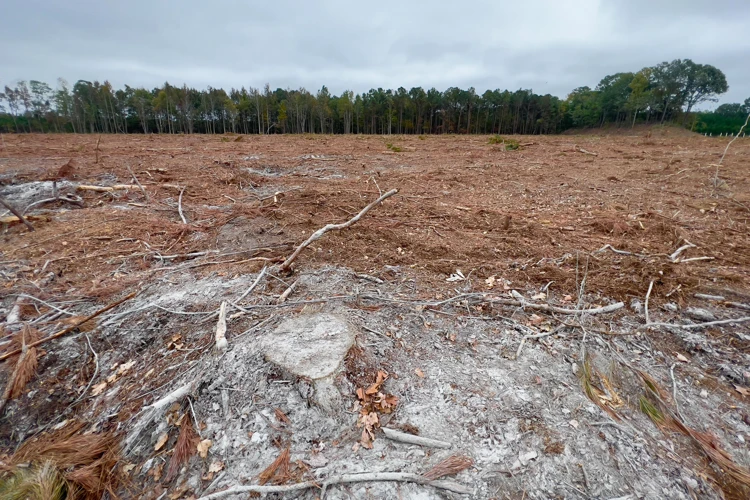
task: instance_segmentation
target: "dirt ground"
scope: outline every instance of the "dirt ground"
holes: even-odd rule
[[[123,497],[196,498],[237,486],[257,484],[259,474],[288,447],[291,459],[283,484],[361,472],[423,473],[450,455],[468,456],[473,465],[445,479],[468,487],[473,498],[749,498],[750,415],[750,243],[750,137],[736,140],[722,159],[728,138],[707,138],[674,128],[655,128],[627,134],[514,137],[523,147],[511,152],[481,136],[146,136],[4,135],[0,151],[0,196],[20,211],[57,193],[80,197],[82,206],[59,200],[31,206],[26,213],[36,231],[4,218],[0,243],[0,317],[6,321],[0,349],[15,349],[24,322],[49,335],[68,317],[84,316],[135,291],[139,295],[69,334],[42,345],[35,377],[3,410],[0,447],[10,455],[25,439],[76,420],[87,421],[88,432],[112,432],[129,445],[116,469]],[[320,402],[313,382],[267,360],[274,330],[289,318],[311,318],[326,312],[350,324],[357,337],[333,380],[339,409]],[[375,481],[272,494],[288,498],[449,498],[462,496],[431,484]],[[381,194],[396,187],[399,191],[346,230],[328,232],[300,254],[291,272],[278,271],[278,263],[321,226],[348,220]],[[182,421],[192,419],[209,451],[193,455],[172,479],[162,477],[174,453]],[[362,434],[364,401],[356,392],[374,384],[379,370],[389,375],[377,390],[397,404],[378,410],[371,443]],[[452,443],[448,449],[405,444],[386,438],[377,427],[389,427]],[[190,393],[141,429],[148,405],[193,380]],[[214,349],[217,308],[228,301],[228,351]],[[79,187],[137,183],[142,185],[100,193]],[[4,387],[14,368],[4,365],[0,381]],[[278,297],[296,282],[283,304]]]

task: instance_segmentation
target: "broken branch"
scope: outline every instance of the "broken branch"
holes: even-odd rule
[[[133,179],[136,184],[141,190],[147,203],[149,202],[149,197],[145,189],[139,181],[134,173],[131,169],[130,166],[126,166],[126,167],[128,171],[131,175]]]
[[[60,337],[74,330],[86,322],[93,319],[106,312],[118,306],[128,300],[136,296],[137,292],[132,292],[132,293],[121,299],[99,310],[92,314],[77,321],[70,326],[62,330],[28,345],[28,347],[35,347],[49,341]],[[17,349],[0,356],[0,361],[1,361],[20,353],[22,349]]]
[[[589,155],[596,156],[598,156],[598,154],[593,152],[588,151],[584,149],[577,145],[575,145],[575,151]]]
[[[409,444],[446,449],[452,447],[451,443],[434,439],[427,438],[411,434],[398,431],[394,429],[386,428],[382,428],[386,438],[399,442]]]
[[[521,294],[513,290],[512,293],[516,300],[506,299],[496,299],[490,300],[490,303],[497,303],[511,305],[517,305],[524,308],[561,313],[562,314],[600,314],[612,312],[620,309],[625,306],[623,302],[619,302],[605,306],[587,309],[568,309],[546,304],[537,304],[528,302]]]
[[[137,185],[121,184],[117,184],[112,186],[78,185],[75,190],[82,191],[107,192],[111,192],[119,190],[124,190],[135,189],[139,187]]]
[[[25,225],[26,225],[29,231],[35,231],[34,227],[31,224],[26,218],[11,205],[7,201],[0,197],[0,203],[8,209],[12,213]]]
[[[327,232],[333,230],[341,230],[349,227],[361,219],[368,211],[388,198],[398,193],[398,189],[393,189],[384,194],[368,205],[354,217],[345,223],[337,224],[328,224],[315,232],[304,242],[283,262],[279,268],[282,272],[288,270],[291,265],[301,252],[303,250],[312,243],[320,238]]]
[[[349,483],[386,481],[393,482],[411,482],[426,485],[460,494],[471,494],[473,490],[463,485],[450,481],[432,481],[418,474],[393,472],[383,472],[379,473],[369,473],[347,474],[330,478],[323,482],[323,489],[333,485]],[[273,493],[282,493],[320,487],[320,483],[316,481],[307,481],[295,484],[275,486],[250,485],[244,486],[235,486],[225,490],[201,497],[199,500],[213,500],[237,494],[253,492],[262,494]]]
[[[184,216],[182,208],[182,199],[185,188],[183,186],[180,191],[179,197],[178,200],[178,209],[179,215],[183,223],[183,224],[187,224],[187,222]]]

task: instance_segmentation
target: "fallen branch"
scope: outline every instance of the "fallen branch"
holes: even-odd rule
[[[226,337],[226,332],[227,328],[226,323],[226,307],[227,303],[223,301],[220,306],[218,319],[215,336],[215,341],[216,347],[219,352],[223,352],[227,348],[228,344]]]
[[[673,263],[680,262],[677,260],[680,254],[687,249],[692,248],[696,248],[697,246],[693,244],[686,240],[685,241],[686,244],[678,248],[674,253],[669,256],[669,260],[673,262]]]
[[[598,156],[598,154],[593,152],[588,151],[582,148],[577,145],[575,145],[575,151],[585,154],[593,156]]]
[[[294,290],[298,282],[298,280],[297,280],[290,285],[279,297],[275,303],[280,304],[284,303],[289,296]]]
[[[648,308],[650,296],[653,288],[654,280],[651,280],[645,299],[644,308],[645,316],[647,325],[651,323],[649,314],[649,310]]]
[[[144,196],[147,203],[149,202],[149,197],[145,189],[139,181],[134,173],[131,169],[130,166],[126,166],[126,167],[128,171],[131,175],[133,179],[136,184],[141,190]]]
[[[740,317],[742,318],[737,318],[722,320],[713,321],[702,323],[691,324],[683,325],[667,323],[651,323],[646,325],[642,325],[641,328],[651,326],[658,326],[678,328],[685,329],[698,329],[713,326],[729,324],[740,323],[750,321],[750,317]]]
[[[67,407],[69,408],[73,406],[83,398],[93,383],[98,375],[100,367],[99,364],[99,359],[98,355],[92,346],[90,340],[89,335],[85,334],[86,341],[89,348],[94,357],[95,365],[95,371],[87,385],[75,401],[74,401]]]
[[[101,139],[101,135],[99,135],[97,141],[95,149],[95,164],[98,164],[99,162],[99,146]]]
[[[99,310],[94,313],[79,320],[70,326],[62,330],[28,345],[28,347],[35,347],[49,341],[60,337],[74,330],[83,324],[114,308],[136,296],[137,292],[132,292],[132,293],[121,299]],[[17,349],[0,356],[0,361],[3,361],[8,358],[20,353],[21,349]]]
[[[513,289],[511,292],[516,300],[506,299],[493,299],[489,301],[492,303],[497,303],[509,305],[516,305],[526,309],[532,309],[552,312],[556,312],[562,314],[602,314],[616,311],[624,307],[624,302],[619,302],[605,306],[587,309],[568,309],[546,304],[537,304],[526,301],[522,295]]]
[[[557,333],[563,329],[567,324],[562,324],[555,329],[548,332],[545,332],[533,335],[525,335],[522,339],[517,350],[516,354],[514,359],[518,359],[524,345],[527,340],[533,339],[537,339],[542,338],[553,335]]]
[[[84,185],[78,185],[75,190],[82,191],[107,192],[111,192],[121,190],[137,189],[139,187],[137,185],[123,184],[118,184],[111,186],[106,186]]]
[[[19,212],[11,205],[7,201],[0,197],[0,203],[8,209],[12,213],[25,225],[26,225],[29,231],[35,231],[33,225]]]
[[[451,443],[434,439],[422,437],[388,428],[382,428],[382,429],[386,437],[391,440],[403,443],[430,447],[447,449],[451,447]]]
[[[411,482],[426,485],[460,494],[470,494],[474,492],[471,488],[455,482],[438,480],[432,481],[418,474],[393,472],[383,472],[379,473],[367,473],[349,474],[332,477],[323,482],[323,490],[332,485],[361,482],[376,482],[380,481],[395,482]],[[237,486],[202,497],[198,500],[213,500],[237,494],[254,492],[263,494],[272,493],[282,493],[320,487],[320,483],[316,481],[308,481],[289,485],[269,486],[254,485]]]
[[[312,243],[320,238],[327,232],[333,230],[341,230],[349,227],[358,221],[371,209],[382,202],[386,199],[398,193],[398,189],[393,189],[382,195],[376,200],[368,205],[354,217],[345,223],[337,224],[328,224],[315,232],[304,242],[280,265],[279,270],[284,271],[288,270],[291,265],[301,252],[303,250]]]
[[[187,224],[187,222],[184,216],[182,208],[182,199],[185,188],[183,188],[185,187],[181,188],[178,200],[178,212],[183,224]]]
[[[58,201],[63,201],[75,205],[79,207],[84,207],[84,203],[83,199],[77,196],[73,197],[75,195],[57,195],[54,197],[41,200],[34,202],[30,204],[24,209],[23,213],[25,214],[33,207],[41,205]]]
[[[198,385],[198,381],[193,381],[189,383],[179,387],[162,398],[154,402],[150,405],[144,405],[143,410],[147,413],[128,431],[128,436],[125,440],[124,453],[127,454],[131,448],[138,440],[143,430],[162,414],[165,409],[174,403],[179,401],[192,393]]]

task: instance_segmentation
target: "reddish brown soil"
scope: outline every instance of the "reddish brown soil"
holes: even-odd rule
[[[521,151],[504,151],[481,136],[374,137],[350,136],[243,136],[134,136],[102,136],[96,164],[96,136],[66,135],[7,135],[0,159],[0,183],[11,184],[64,177],[84,184],[132,183],[129,166],[150,194],[148,203],[139,190],[109,194],[85,192],[86,208],[46,205],[48,221],[35,221],[35,233],[15,224],[2,232],[0,261],[15,270],[3,282],[3,293],[34,290],[39,268],[54,271],[58,278],[44,289],[48,296],[109,298],[112,294],[146,279],[162,265],[154,256],[213,250],[227,252],[265,246],[271,249],[213,259],[222,262],[242,260],[249,256],[282,257],[313,231],[328,223],[345,221],[387,189],[397,188],[401,191],[348,230],[328,234],[300,256],[297,266],[337,265],[377,275],[385,265],[411,266],[422,276],[417,288],[427,295],[455,285],[444,280],[457,269],[470,276],[476,289],[491,275],[510,280],[517,286],[542,286],[553,280],[557,291],[575,294],[576,282],[588,268],[586,290],[619,299],[643,296],[651,279],[656,281],[653,300],[684,300],[696,291],[748,291],[750,282],[750,138],[735,141],[725,159],[715,188],[714,175],[727,139],[689,135],[666,129],[626,136],[585,136],[517,137],[524,146]],[[683,258],[708,256],[714,259],[673,264],[666,258],[686,240],[698,246],[683,253]],[[260,261],[198,267],[194,272],[256,270]],[[617,255],[610,251],[592,254],[606,244],[647,257]],[[176,209],[180,186],[186,186],[182,204],[189,224],[183,224]],[[576,145],[597,155],[576,152]],[[387,143],[404,150],[392,152]]]

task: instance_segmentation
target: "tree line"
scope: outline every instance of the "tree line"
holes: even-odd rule
[[[643,69],[635,73],[619,73],[604,77],[595,88],[577,87],[564,100],[549,94],[541,95],[529,90],[489,90],[479,95],[473,87],[465,90],[454,86],[444,91],[420,88],[374,89],[360,95],[348,90],[333,96],[325,86],[314,93],[301,89],[244,88],[226,90],[209,87],[203,90],[168,84],[152,89],[129,87],[115,89],[107,80],[102,83],[80,80],[72,85],[60,78],[55,88],[36,80],[18,82],[14,87],[6,86],[0,96],[0,132],[27,132],[215,134],[220,133],[267,134],[290,133],[383,134],[549,134],[571,129],[609,126],[633,126],[637,123],[689,122],[703,131],[715,125],[711,120],[696,121],[702,114],[690,113],[697,104],[714,100],[728,89],[725,74],[715,67],[679,59]]]

